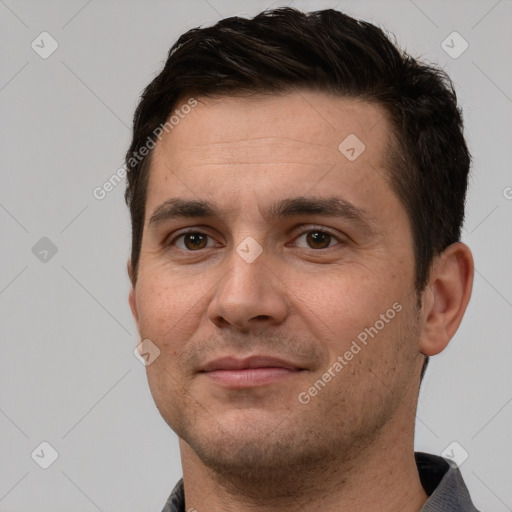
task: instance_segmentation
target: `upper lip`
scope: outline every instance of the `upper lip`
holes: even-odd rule
[[[223,357],[210,361],[201,367],[200,371],[205,372],[220,370],[239,370],[261,368],[269,367],[282,368],[293,370],[302,370],[303,368],[296,364],[277,357],[262,355],[254,355],[249,357],[241,358],[230,356]]]

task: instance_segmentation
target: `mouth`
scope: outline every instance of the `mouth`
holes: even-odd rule
[[[291,362],[281,359],[269,356],[252,356],[247,358],[241,359],[234,357],[225,357],[214,360],[206,364],[199,372],[214,383],[225,387],[243,389],[268,384],[284,380],[298,375],[306,369]]]

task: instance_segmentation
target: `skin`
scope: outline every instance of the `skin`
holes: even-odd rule
[[[185,486],[186,507],[200,511],[305,510],[316,511],[419,510],[427,498],[419,480],[413,456],[414,423],[423,357],[437,354],[445,348],[461,321],[471,293],[474,264],[468,247],[461,243],[453,244],[436,258],[418,308],[412,233],[407,213],[388,182],[389,122],[383,109],[374,104],[305,90],[270,96],[198,98],[199,104],[157,144],[152,157],[141,256],[136,284],[129,261],[128,268],[133,286],[128,299],[142,340],[148,338],[161,350],[158,358],[147,367],[148,382],[159,412],[179,437]],[[302,368],[283,379],[244,389],[226,388],[199,371],[206,362],[228,354],[242,358],[255,354],[276,355]],[[278,219],[265,214],[270,203],[299,196],[321,198],[338,197],[364,212],[365,221],[306,213]],[[372,326],[397,302],[402,308],[306,405],[297,399],[325,374],[365,328]],[[149,225],[150,217],[160,204],[172,197],[212,202],[221,215],[207,218],[176,218]],[[351,133],[365,143],[365,150],[352,162],[337,147]],[[236,248],[251,236],[263,250],[251,264],[241,257]],[[185,227],[208,236],[201,238],[179,237]]]

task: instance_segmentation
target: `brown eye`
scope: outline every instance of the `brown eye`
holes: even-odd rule
[[[169,246],[174,246],[179,249],[185,251],[195,251],[207,248],[213,246],[213,241],[207,234],[199,232],[189,231],[190,232],[183,233],[177,236],[169,242]]]
[[[319,231],[311,231],[306,235],[306,239],[309,246],[314,249],[323,249],[329,247],[330,242],[332,238],[330,234],[325,232]]]
[[[302,248],[320,250],[330,248],[343,242],[336,236],[327,231],[319,229],[311,229],[304,232],[296,238],[294,245]]]
[[[188,233],[184,235],[184,244],[187,249],[191,250],[198,249],[202,249],[206,247],[207,243],[207,235],[199,233]]]

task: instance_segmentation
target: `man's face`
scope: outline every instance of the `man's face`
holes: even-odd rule
[[[160,349],[160,355],[147,369],[149,385],[159,411],[184,444],[209,466],[229,470],[284,467],[306,459],[320,461],[340,453],[349,458],[392,425],[412,423],[422,357],[417,346],[421,333],[414,279],[414,262],[412,234],[406,211],[387,181],[390,171],[386,157],[391,127],[382,108],[368,103],[304,91],[270,97],[202,99],[157,145],[154,151],[147,193],[146,213],[137,285],[129,298],[142,339],[148,339]],[[207,202],[212,211],[192,205],[177,209],[171,199],[187,202]]]

